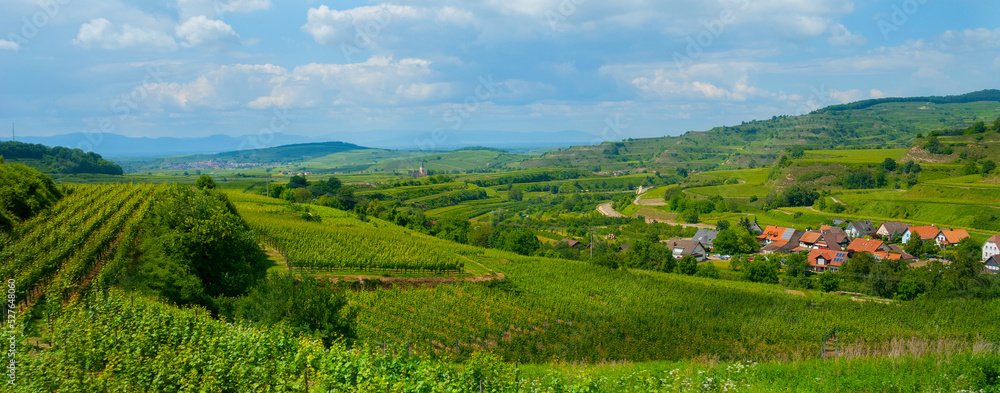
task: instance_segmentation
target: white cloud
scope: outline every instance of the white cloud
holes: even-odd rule
[[[863,45],[867,42],[867,38],[861,35],[852,34],[843,24],[838,24],[832,27],[831,35],[828,39],[828,41],[831,45],[842,46],[846,46]]]
[[[20,49],[20,45],[15,42],[0,39],[0,50],[10,50],[17,51]]]
[[[162,32],[154,30],[146,30],[127,24],[122,25],[121,29],[116,29],[111,22],[103,18],[97,18],[81,26],[73,44],[84,48],[99,47],[105,49],[122,49],[133,48],[163,50],[171,50],[177,48],[173,37]]]
[[[326,44],[353,41],[358,37],[370,41],[380,34],[382,29],[395,21],[403,19],[416,19],[423,12],[411,6],[403,6],[392,4],[383,4],[379,6],[364,6],[342,11],[331,9],[325,5],[309,9],[307,13],[307,23],[300,28],[312,37],[318,44]]]
[[[181,20],[186,20],[198,16],[205,16],[211,19],[222,17],[225,13],[247,13],[256,11],[269,9],[272,5],[270,0],[177,0]]]
[[[834,89],[830,89],[829,92],[830,98],[840,101],[842,103],[848,103],[858,101],[867,98],[862,90],[854,89],[843,91],[838,90]]]
[[[887,97],[887,95],[883,92],[877,89],[871,89],[870,92],[870,98],[874,99],[878,99]]]
[[[155,111],[240,108],[263,109],[271,107],[296,107],[327,108],[337,106],[360,106],[369,107],[406,105],[440,99],[453,95],[454,89],[451,83],[434,80],[435,73],[430,69],[430,62],[420,59],[402,59],[398,61],[385,57],[373,57],[366,62],[347,64],[309,64],[296,67],[291,71],[276,65],[250,65],[242,64],[220,67],[186,83],[159,83],[144,87],[149,97],[142,103]]]
[[[182,24],[176,27],[176,33],[178,37],[187,41],[181,44],[187,46],[195,46],[204,45],[221,47],[237,43],[239,38],[237,34],[231,26],[220,20],[211,20],[203,16],[197,16],[189,19]]]

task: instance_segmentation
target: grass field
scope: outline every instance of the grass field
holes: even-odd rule
[[[875,164],[882,163],[887,157],[897,161],[901,159],[908,149],[867,149],[863,150],[806,150],[803,158],[797,159],[798,161],[813,162],[834,162],[848,164]]]

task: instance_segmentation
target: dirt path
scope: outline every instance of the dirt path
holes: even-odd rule
[[[802,296],[807,296],[802,291],[787,289],[784,291],[789,294],[797,295]]]

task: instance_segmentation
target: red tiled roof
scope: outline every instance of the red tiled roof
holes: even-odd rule
[[[1000,245],[1000,234],[996,235],[994,235],[990,237],[987,241],[988,242],[992,242],[996,244]]]
[[[970,237],[968,233],[965,229],[946,229],[940,231],[944,234],[948,244],[957,244],[963,239]]]
[[[847,249],[854,252],[867,252],[874,253],[884,247],[884,242],[877,240],[870,240],[861,238],[857,238],[848,245]]]
[[[844,260],[846,260],[847,254],[843,251],[838,251],[823,249],[815,249],[810,252],[808,256],[808,262],[813,266],[841,266]],[[825,265],[819,265],[816,260],[821,257],[829,262]]]
[[[913,226],[908,229],[911,233],[915,233],[921,236],[921,240],[930,240],[935,238],[941,231],[934,225],[928,226]]]
[[[809,231],[802,235],[799,240],[804,243],[811,243],[809,244],[815,243],[821,239],[822,233],[818,232]]]

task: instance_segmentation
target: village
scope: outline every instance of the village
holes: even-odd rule
[[[886,221],[877,226],[868,220],[848,222],[840,220],[833,220],[834,225],[825,225],[804,231],[778,226],[767,226],[763,228],[751,221],[748,230],[755,236],[759,246],[758,255],[808,253],[808,261],[812,271],[818,273],[827,271],[836,272],[857,253],[869,253],[877,260],[901,260],[913,266],[924,260],[935,259],[948,263],[946,259],[936,257],[950,247],[958,245],[962,240],[971,237],[966,229],[942,229],[934,225],[916,226],[894,221]],[[676,259],[692,255],[699,263],[711,259],[730,259],[729,255],[713,254],[714,248],[713,243],[719,234],[717,230],[699,229],[691,239],[672,239],[663,241]],[[1000,274],[1000,235],[993,235],[982,246],[983,274]],[[912,255],[905,250],[914,239],[922,243],[919,249],[925,251],[919,255]]]

